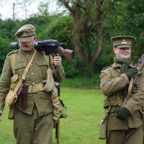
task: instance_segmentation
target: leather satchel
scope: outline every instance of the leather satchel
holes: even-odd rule
[[[6,97],[5,101],[5,105],[8,106],[9,106],[16,102],[18,97],[16,93],[14,92],[16,91],[10,90],[9,91]]]

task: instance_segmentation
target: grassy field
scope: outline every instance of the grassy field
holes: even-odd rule
[[[68,88],[62,87],[61,90],[61,98],[64,102],[67,107],[68,115],[68,117],[64,119],[60,119],[60,144],[105,144],[105,140],[99,140],[99,126],[98,126],[104,114],[103,105],[103,101],[104,97],[101,91],[102,90],[90,89],[86,89]],[[7,119],[8,109],[9,108],[5,108],[4,113],[4,117],[2,118],[2,122],[0,122],[0,143],[3,144],[15,144],[15,140],[13,134],[13,121]],[[55,128],[53,131],[53,144],[56,144],[55,133]]]

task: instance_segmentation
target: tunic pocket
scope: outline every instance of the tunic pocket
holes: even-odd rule
[[[16,63],[15,66],[15,73],[19,75],[20,76],[22,76],[23,73],[27,64],[25,63]]]
[[[46,61],[42,62],[37,62],[38,68],[37,72],[40,74],[38,75],[44,79],[46,78],[47,70],[48,66]]]
[[[116,93],[110,96],[105,96],[104,105],[104,107],[111,106],[115,106],[119,105],[120,101],[119,103],[119,95],[120,94]]]

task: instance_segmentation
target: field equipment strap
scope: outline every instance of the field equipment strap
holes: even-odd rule
[[[21,84],[25,78],[30,67],[36,53],[36,50],[35,50],[33,55],[30,61],[26,67],[24,71],[22,76],[18,82],[15,89],[14,90],[15,94],[17,92]],[[13,75],[15,73],[14,66],[15,68],[15,63],[16,53],[15,53],[11,55],[12,57],[11,58],[11,65],[12,71],[14,72]],[[12,56],[12,55],[13,55],[14,56]]]
[[[50,59],[49,56],[48,56],[44,54],[44,56],[47,62],[48,66],[49,66]]]
[[[128,91],[128,100],[131,96],[131,92],[133,85],[133,81],[134,77],[142,72],[143,71],[139,72],[132,77],[129,84]]]
[[[15,65],[16,53],[12,53],[14,54],[11,54],[11,68],[14,76],[15,72]]]
[[[47,62],[48,66],[52,66],[53,65],[52,56],[50,55],[45,55],[44,53],[44,56]]]
[[[39,91],[43,91],[44,89],[43,83],[37,83],[39,84],[32,85],[28,85],[27,93],[35,93]]]

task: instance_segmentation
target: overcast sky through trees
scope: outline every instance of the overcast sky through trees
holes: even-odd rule
[[[40,3],[41,2],[45,2],[46,4],[46,0],[34,0],[36,1],[32,0],[10,0],[6,2],[4,1],[6,0],[0,0],[0,10],[1,8],[0,13],[1,17],[0,18],[4,20],[9,18],[14,19],[12,18],[17,19],[24,19],[29,17],[30,15],[38,12],[38,7]],[[60,7],[59,8],[56,4],[56,1],[52,0],[48,0],[49,4],[49,13],[58,12],[62,11],[64,9]]]

